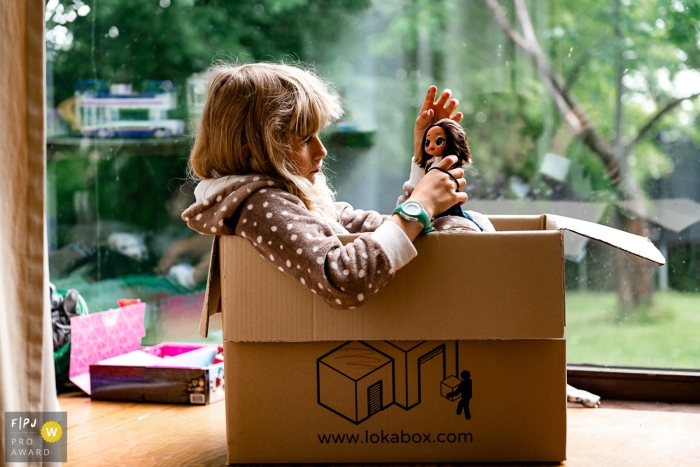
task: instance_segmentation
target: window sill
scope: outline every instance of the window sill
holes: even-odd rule
[[[676,403],[700,403],[700,370],[690,370],[682,369],[676,370],[655,368],[625,367],[612,367],[593,365],[579,365],[569,364],[567,368],[567,381],[571,386],[588,391],[600,396],[604,400],[611,399]]]

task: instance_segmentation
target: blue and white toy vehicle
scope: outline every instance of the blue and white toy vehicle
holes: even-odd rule
[[[167,112],[176,108],[176,93],[170,84],[170,91],[163,91],[159,89],[153,92],[132,93],[131,85],[121,84],[114,84],[109,87],[109,91],[99,90],[75,91],[76,125],[79,132],[85,137],[111,138],[115,137],[126,138],[161,138],[182,135],[185,129],[184,121],[167,118]]]

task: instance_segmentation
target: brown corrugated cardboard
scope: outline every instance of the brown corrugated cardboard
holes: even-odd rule
[[[630,234],[626,232],[614,229],[601,225],[561,216],[546,215],[546,227],[550,230],[567,230],[609,245],[637,256],[651,261],[661,265],[665,265],[665,259],[659,251],[648,238]]]
[[[300,342],[364,339],[369,340],[535,339],[564,337],[563,249],[561,234],[556,231],[531,231],[520,233],[448,234],[428,235],[415,240],[420,255],[396,273],[395,278],[363,307],[352,310],[332,309],[307,288],[289,276],[279,273],[273,265],[262,259],[245,238],[233,236],[220,238],[221,283],[237,285],[222,288],[224,339],[233,341]],[[554,291],[546,294],[532,294],[537,288]],[[439,281],[433,277],[439,265]]]
[[[456,360],[455,342],[433,341],[411,342],[366,341],[297,343],[225,343],[226,379],[235,381],[226,398],[227,414],[228,462],[233,463],[339,463],[507,461],[559,461],[565,458],[566,434],[565,355],[564,340],[480,341],[459,341]],[[472,397],[462,402],[461,394],[445,397],[462,384],[461,371],[469,370]],[[459,405],[468,401],[470,420],[457,412]],[[458,364],[461,374],[454,374]]]
[[[436,233],[419,238],[415,243],[419,255],[361,309],[341,311],[329,308],[318,297],[262,259],[245,239],[225,236],[214,241],[208,289],[200,328],[205,334],[209,315],[222,309],[226,372],[229,389],[226,404],[229,463],[445,462],[486,461],[560,461],[565,459],[566,423],[565,390],[566,380],[563,230],[570,230],[660,263],[663,259],[651,243],[629,234],[582,221],[549,215],[492,217],[497,233]]]

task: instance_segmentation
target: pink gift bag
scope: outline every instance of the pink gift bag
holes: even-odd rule
[[[71,335],[70,380],[88,394],[91,394],[90,379],[90,365],[102,360],[140,349],[141,340],[145,335],[144,320],[146,303],[136,303],[115,309],[71,318]]]

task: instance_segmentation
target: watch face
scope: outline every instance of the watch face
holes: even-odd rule
[[[407,202],[403,205],[403,209],[406,214],[413,216],[417,216],[421,213],[422,209],[422,208],[419,203],[413,202]]]

